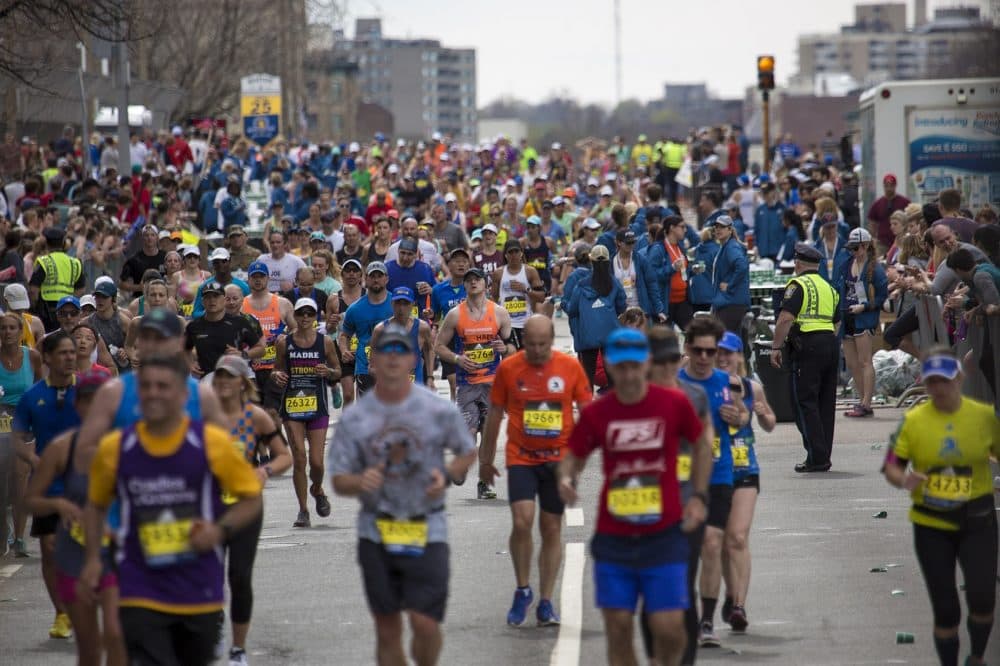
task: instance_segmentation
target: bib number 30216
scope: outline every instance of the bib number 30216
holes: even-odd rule
[[[632,476],[612,481],[607,491],[607,507],[611,516],[618,520],[635,524],[647,524],[659,522],[662,515],[662,494],[658,478],[654,476]]]

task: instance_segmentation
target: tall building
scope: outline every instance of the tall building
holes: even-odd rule
[[[915,79],[938,75],[954,64],[954,54],[981,40],[997,37],[996,29],[980,17],[979,9],[974,7],[938,8],[929,22],[924,15],[926,5],[918,0],[914,29],[906,30],[906,4],[859,5],[855,7],[855,23],[841,27],[840,33],[801,35],[798,46],[799,70],[793,81],[801,87],[811,87],[817,78],[830,74],[846,74],[864,86],[892,79]]]
[[[413,139],[426,138],[436,131],[463,142],[475,142],[477,129],[476,88],[476,49],[455,49],[442,46],[439,41],[430,39],[396,39],[383,37],[380,18],[356,19],[354,39],[337,39],[335,49],[348,55],[359,67],[359,90],[364,101],[378,104],[393,113],[396,135]]]

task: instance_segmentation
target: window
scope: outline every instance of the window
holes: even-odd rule
[[[331,82],[330,102],[337,102],[341,101],[343,93],[343,82],[339,80],[335,80]]]

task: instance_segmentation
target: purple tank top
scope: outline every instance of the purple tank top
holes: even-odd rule
[[[121,525],[118,542],[124,544],[118,554],[120,592],[122,600],[141,599],[172,605],[222,604],[224,572],[221,548],[200,554],[191,549],[188,537],[192,521],[199,518],[212,522],[221,513],[220,488],[209,466],[205,448],[203,422],[191,420],[183,443],[175,453],[166,457],[151,456],[141,445],[134,425],[123,430],[117,477],[117,493],[121,503]]]

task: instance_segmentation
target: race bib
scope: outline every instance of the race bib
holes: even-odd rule
[[[140,523],[138,530],[139,542],[147,565],[154,568],[173,566],[193,559],[197,556],[192,549],[190,543],[191,519],[175,519],[170,511],[164,511],[160,516],[159,520]]]
[[[971,471],[967,473],[961,473],[956,470],[950,473],[942,472],[929,474],[923,489],[925,502],[929,505],[953,507],[967,502],[971,499],[972,487],[972,478]]]
[[[190,318],[193,316],[194,304],[192,303],[183,303],[178,305],[179,313],[186,318]]]
[[[490,345],[485,347],[480,347],[464,350],[464,354],[468,359],[477,364],[484,365],[490,364],[494,361],[495,355],[493,348]]]
[[[411,316],[414,320],[419,318],[419,312],[418,307],[415,302],[411,309]]]
[[[721,456],[721,441],[719,436],[716,436],[713,441],[712,449],[713,459],[714,461],[718,461]]]
[[[352,335],[349,342],[349,351],[353,353],[357,351],[359,344],[358,339],[356,335]]]
[[[632,476],[611,482],[607,495],[607,507],[611,516],[621,521],[636,524],[648,524],[658,522],[662,515],[662,495],[660,486],[657,478],[653,476]]]
[[[85,546],[85,535],[82,526],[79,522],[74,521],[71,526],[69,531],[69,535],[72,540],[81,546]],[[108,547],[110,544],[110,536],[104,535],[102,539],[102,547]]]
[[[304,414],[317,411],[318,405],[318,399],[315,394],[310,396],[289,396],[285,398],[285,410],[289,415],[300,414]]]
[[[377,518],[376,524],[384,549],[390,554],[416,557],[422,555],[427,544],[428,532],[427,522],[423,520],[400,520],[389,518]]]
[[[366,345],[364,348],[364,355],[366,359],[370,362],[371,356],[371,349],[370,345]]]
[[[0,434],[6,434],[12,432],[12,427],[13,417],[8,414],[0,414]]]
[[[742,439],[736,439],[731,447],[734,468],[745,468],[750,466],[749,452],[749,448]]]
[[[537,270],[547,270],[547,263],[545,259],[533,259],[527,264]]]
[[[525,406],[523,417],[524,434],[529,436],[549,438],[555,438],[559,436],[563,427],[563,414],[560,405],[553,407],[543,402],[528,402]]]
[[[686,482],[690,481],[692,460],[690,454],[679,454],[677,458],[676,468],[677,474],[677,478],[679,482]]]
[[[265,346],[264,354],[259,360],[260,363],[274,363],[276,359],[276,347],[273,343]]]
[[[525,299],[516,297],[510,297],[504,300],[504,307],[510,315],[519,315],[526,314],[527,310],[527,302]]]

